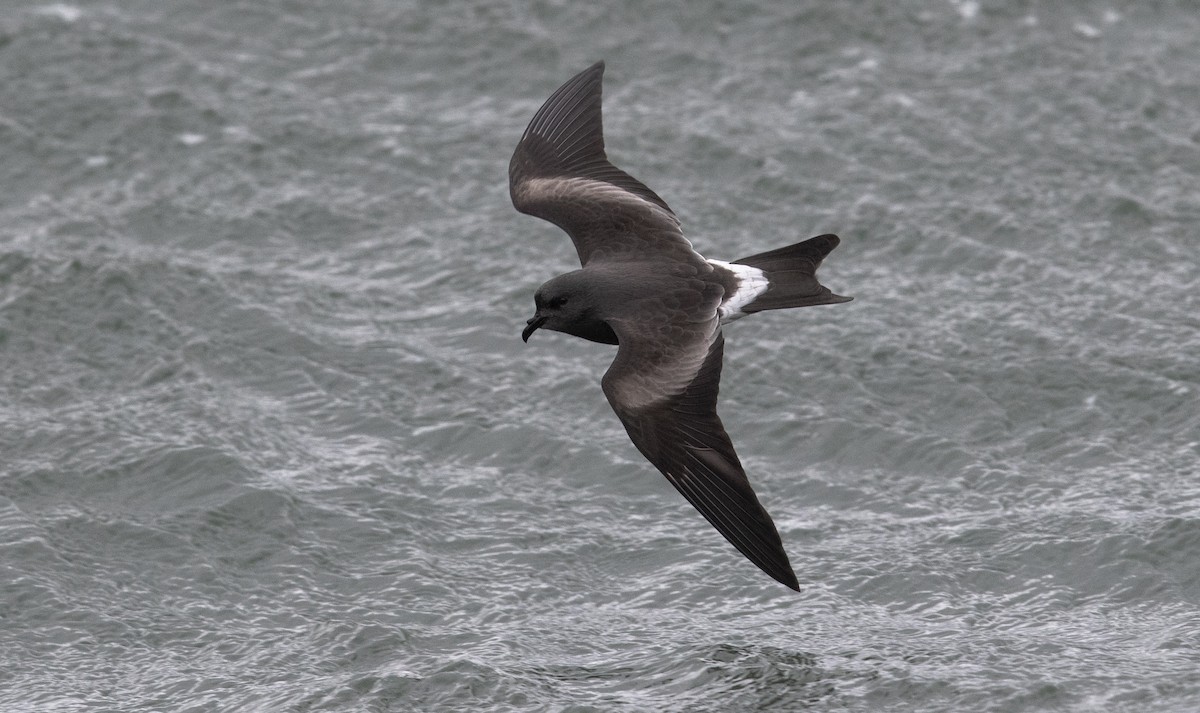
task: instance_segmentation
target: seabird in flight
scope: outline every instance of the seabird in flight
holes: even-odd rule
[[[562,332],[596,342],[619,345],[615,358],[602,380],[602,389],[635,446],[702,515],[747,558],[782,584],[798,591],[799,586],[774,523],[753,491],[716,410],[723,351],[723,325],[748,314],[766,310],[847,302],[852,298],[835,295],[814,276],[823,259],[839,244],[839,237],[829,234],[731,262],[706,259],[694,250],[669,205],[652,190],[608,161],[602,136],[601,87],[604,65],[601,61],[569,80],[554,92],[534,116],[515,150],[509,167],[510,195],[517,210],[549,221],[569,233],[583,268],[548,280],[535,293],[536,311],[521,335],[526,342],[537,328]]]

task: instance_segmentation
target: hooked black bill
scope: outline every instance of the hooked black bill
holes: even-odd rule
[[[532,333],[542,326],[548,318],[541,315],[536,315],[527,321],[527,325],[522,332],[522,340],[527,343]]]

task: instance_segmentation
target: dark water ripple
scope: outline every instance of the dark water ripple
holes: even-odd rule
[[[1197,18],[1186,4],[903,2],[841,8],[823,3],[425,5],[364,0],[323,9],[280,2],[6,3],[0,21],[0,479],[0,708],[6,711],[663,710],[1194,711],[1200,698],[1200,303],[1195,252],[1200,154]],[[822,275],[854,304],[760,317],[730,327],[722,414],[786,542],[806,591],[780,591],[737,557],[633,451],[596,385],[611,352],[556,336],[518,341],[534,287],[575,259],[564,238],[508,206],[504,167],[525,122],[555,83],[599,57],[609,59],[605,118],[612,157],[671,201],[699,249],[728,259],[828,230],[845,239]]]

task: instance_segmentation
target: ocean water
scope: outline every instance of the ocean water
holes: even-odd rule
[[[1191,2],[768,2],[471,3],[136,0],[55,3],[6,0],[0,7],[0,711],[1195,711],[1200,703],[1200,17]],[[804,590],[791,593],[739,556],[633,449],[598,387],[613,350],[549,332],[519,340],[539,283],[574,266],[574,249],[559,230],[511,209],[506,163],[530,116],[557,85],[598,58],[607,60],[605,119],[610,157],[666,198],[705,255],[728,260],[832,231],[844,239],[820,273],[851,304],[757,315],[728,327],[721,413],[761,498],[776,520]]]

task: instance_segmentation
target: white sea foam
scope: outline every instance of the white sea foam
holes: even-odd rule
[[[40,15],[55,17],[69,23],[77,21],[83,14],[82,9],[76,6],[60,3],[57,3],[34,8],[33,12]]]

